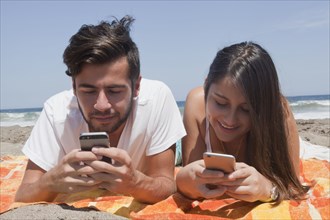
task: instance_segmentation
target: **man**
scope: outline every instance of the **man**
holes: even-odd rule
[[[116,193],[130,195],[141,202],[154,203],[164,199],[176,191],[174,176],[174,170],[175,148],[176,142],[186,134],[183,125],[180,114],[173,96],[167,86],[160,82],[145,79],[141,79],[138,49],[129,34],[129,29],[133,19],[127,16],[119,21],[115,20],[110,23],[102,22],[98,25],[85,25],[70,39],[70,43],[64,52],[63,59],[68,68],[66,72],[72,79],[73,90],[60,93],[47,100],[40,116],[23,150],[29,159],[22,183],[16,195],[16,201],[26,202],[43,201],[51,201],[60,193],[70,193],[99,188],[105,189]],[[80,151],[79,134],[83,132],[100,132],[108,132],[111,148],[94,148],[90,151]],[[102,162],[103,157],[112,158],[113,163]]]

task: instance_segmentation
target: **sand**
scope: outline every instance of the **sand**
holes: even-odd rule
[[[298,130],[300,137],[304,140],[309,142],[313,144],[325,146],[330,147],[330,119],[321,119],[319,120],[296,120],[298,126]]]
[[[25,206],[6,212],[0,215],[0,219],[17,220],[31,219],[32,220],[51,220],[55,219],[62,220],[99,220],[118,219],[128,219],[123,217],[115,215],[105,212],[98,211],[93,209],[85,208],[74,208],[70,206],[66,205],[44,204],[33,205]]]
[[[31,205],[11,210],[0,215],[0,219],[77,219],[125,219],[119,216],[86,208],[82,209],[77,209],[66,205],[42,204],[37,205]],[[314,119],[312,120],[297,120],[299,134],[302,139],[314,144],[330,147],[330,119]],[[1,131],[1,135],[0,152],[1,156],[8,155],[22,155],[21,149],[29,136],[32,129],[31,127],[10,126],[12,127],[0,127]]]

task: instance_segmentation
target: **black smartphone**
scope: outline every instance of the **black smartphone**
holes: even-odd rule
[[[222,154],[209,152],[205,152],[203,155],[204,162],[207,169],[218,170],[220,170],[226,173],[230,173],[234,171],[235,169],[236,158],[232,155],[226,154]]]
[[[90,150],[94,147],[102,147],[109,148],[110,146],[109,137],[107,133],[105,132],[88,132],[86,133],[81,133],[79,138],[82,152],[83,151],[92,151]],[[111,158],[105,157],[103,157],[102,160],[103,161],[107,162],[112,163]]]

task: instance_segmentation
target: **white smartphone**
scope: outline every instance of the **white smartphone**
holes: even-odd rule
[[[236,158],[232,155],[226,154],[222,154],[209,152],[205,152],[203,155],[204,162],[207,169],[218,170],[220,170],[226,173],[230,173],[234,171],[235,169]]]
[[[110,146],[109,137],[107,133],[105,132],[89,132],[87,133],[81,133],[79,138],[82,152],[83,151],[92,151],[90,150],[94,147],[102,147],[109,148]],[[102,161],[109,162],[107,163],[112,163],[112,162],[111,158],[110,158],[103,156]]]

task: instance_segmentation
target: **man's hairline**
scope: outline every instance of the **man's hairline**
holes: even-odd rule
[[[88,63],[84,62],[81,66],[80,71],[75,74],[71,76],[73,83],[73,89],[77,89],[74,87],[76,86],[76,82],[75,80],[78,75],[81,74],[82,70],[83,69],[85,65],[99,65],[110,64],[124,57],[126,58],[126,61],[128,65],[128,72],[127,77],[131,83],[131,86],[132,92],[135,88],[135,84],[137,80],[138,80],[141,75],[140,71],[137,75],[136,79],[134,80],[130,77],[129,77],[131,69],[128,61],[128,57],[127,55],[123,55],[113,60],[108,61],[100,63]]]

